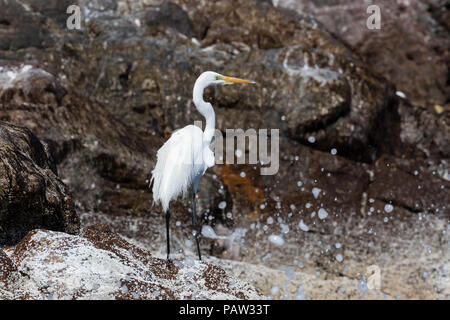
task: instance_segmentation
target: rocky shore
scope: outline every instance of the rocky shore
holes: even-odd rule
[[[449,47],[448,2],[436,0],[382,1],[382,30],[367,30],[365,6],[348,1],[269,1],[129,0],[0,1],[0,299],[450,299],[450,159]],[[274,176],[260,176],[260,165],[215,165],[201,180],[198,206],[204,262],[196,261],[192,233],[190,200],[182,199],[172,204],[173,265],[166,263],[164,218],[160,208],[153,205],[149,181],[157,150],[174,130],[201,119],[192,102],[192,86],[197,76],[206,69],[257,81],[257,86],[208,88],[204,97],[215,106],[217,129],[280,129],[280,171]],[[66,8],[75,2],[82,10],[81,30],[68,30]],[[381,286],[371,286],[371,265],[380,272]]]

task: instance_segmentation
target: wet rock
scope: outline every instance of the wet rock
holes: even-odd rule
[[[348,28],[354,42],[349,45],[338,39],[348,33],[343,30],[330,28],[331,32],[309,15],[275,8],[267,1],[210,1],[201,6],[195,1],[103,1],[79,1],[85,10],[81,30],[69,32],[53,13],[37,8],[25,13],[17,6],[0,29],[8,37],[0,54],[2,69],[0,73],[0,119],[30,128],[47,145],[57,164],[59,174],[72,189],[82,214],[82,224],[103,223],[143,246],[157,256],[163,257],[165,248],[164,217],[152,201],[147,180],[154,163],[156,151],[174,130],[202,119],[191,102],[192,86],[197,75],[207,69],[256,80],[257,86],[231,86],[207,89],[205,97],[215,107],[218,128],[223,132],[228,128],[280,128],[280,170],[276,176],[260,176],[260,165],[217,165],[201,180],[199,206],[200,225],[211,227],[219,238],[201,237],[202,254],[240,260],[235,276],[248,277],[242,270],[251,270],[255,278],[240,278],[252,282],[267,296],[275,285],[280,288],[278,298],[315,297],[365,298],[372,297],[440,298],[448,296],[448,181],[448,104],[443,96],[446,70],[438,57],[444,50],[442,41],[434,53],[421,41],[412,47],[413,37],[404,36],[406,28],[389,27],[387,46],[381,46],[375,31],[368,38],[364,28]],[[173,251],[188,256],[193,252],[191,199],[172,202]],[[112,232],[87,230],[84,234],[96,249],[101,248],[120,256],[125,248],[134,252]],[[381,270],[383,285],[379,292],[368,291],[365,276],[370,265],[377,265]],[[342,23],[326,13],[331,3],[313,1],[319,19],[332,17],[331,26]],[[348,10],[335,11],[335,17],[350,18],[362,7],[355,5]],[[26,42],[35,28],[40,28],[41,46]],[[24,15],[30,15],[31,32],[17,27]],[[445,15],[433,9],[433,19],[441,21]],[[238,232],[246,234],[236,242],[229,239]],[[284,240],[271,244],[268,236],[276,236]],[[356,22],[365,23],[364,9]],[[422,63],[429,53],[432,63]],[[344,0],[332,3],[345,6],[348,2]],[[56,1],[50,0],[45,6],[56,6]],[[284,272],[287,283],[278,282]],[[129,298],[127,285],[121,294]],[[404,52],[410,44],[414,53]],[[384,2],[387,8],[399,5]],[[388,61],[393,51],[397,59]],[[214,264],[226,265],[223,259]],[[212,270],[219,277],[222,271]]]
[[[366,62],[376,70],[397,85],[398,90],[403,91],[411,102],[416,105],[442,104],[448,101],[448,69],[450,41],[448,23],[448,5],[445,1],[427,0],[392,1],[385,0],[372,3],[380,7],[381,21],[381,30],[370,30],[366,25],[367,19],[373,13],[366,13],[370,3],[358,3],[348,0],[342,0],[329,2],[312,0],[306,1],[300,1],[280,0],[275,3],[279,7],[290,8],[300,12],[306,12],[311,14],[329,30],[349,43],[354,50],[360,53]]]
[[[383,157],[376,161],[373,174],[376,178],[370,185],[368,191],[368,197],[383,201],[397,207],[398,206],[410,211],[420,213],[431,213],[442,216],[450,215],[450,209],[448,206],[448,199],[450,199],[450,185],[449,181],[442,178],[436,170],[430,172],[423,167],[420,163],[412,160],[401,160],[387,157]],[[401,184],[402,188],[396,188],[392,187],[397,183]]]
[[[402,118],[396,121],[401,123],[402,142],[407,144],[407,148],[396,142],[397,155],[407,153],[414,157],[420,156],[420,152],[425,152],[427,157],[448,157],[448,141],[440,132],[448,132],[448,70],[450,41],[445,1],[424,0],[404,1],[379,1],[375,4],[380,8],[381,30],[371,30],[365,25],[369,16],[367,9],[370,4],[356,3],[346,0],[329,2],[317,1],[297,1],[281,0],[276,2],[277,7],[289,8],[302,13],[310,13],[330,31],[347,42],[356,53],[360,55],[366,64],[395,84],[399,98],[398,112]],[[433,109],[437,107],[443,110],[439,114]]]
[[[148,183],[147,178],[150,168],[151,150],[155,144],[150,137],[142,139],[121,122],[113,117],[99,105],[70,92],[63,87],[54,75],[36,66],[5,62],[0,68],[0,119],[26,126],[35,132],[41,140],[45,141],[49,152],[59,166],[59,172],[67,184],[71,186],[77,198],[83,198],[83,205],[89,208],[97,208],[99,195],[104,193],[106,198],[110,189],[115,190],[121,183],[124,187],[145,189]]]
[[[103,226],[91,226],[83,230],[83,236],[72,236],[65,233],[40,230],[31,231],[17,246],[7,250],[9,257],[16,265],[18,270],[23,276],[13,282],[4,285],[0,282],[0,298],[29,299],[256,299],[260,296],[250,285],[231,277],[221,268],[207,263],[195,262],[191,265],[183,264],[181,268],[174,264],[169,264],[164,260],[153,257],[149,252],[133,245],[117,234],[115,234]]]
[[[337,155],[327,154],[291,144],[282,144],[280,170],[276,177],[267,177],[267,181],[248,166],[230,166],[227,170],[214,168],[232,195],[232,219],[228,220],[231,227],[230,233],[240,228],[246,230],[245,236],[235,245],[239,247],[239,261],[255,265],[263,265],[273,270],[282,265],[293,269],[296,277],[305,278],[304,273],[318,273],[315,284],[326,278],[329,283],[323,285],[323,291],[314,293],[314,298],[342,293],[337,289],[344,286],[349,298],[364,297],[376,298],[374,291],[362,292],[354,289],[347,281],[362,279],[369,266],[374,265],[380,269],[383,283],[378,299],[400,296],[404,298],[423,297],[444,297],[450,294],[446,288],[448,261],[448,237],[447,222],[450,212],[448,205],[449,183],[422,161],[382,157],[373,165],[356,164]],[[202,244],[209,243],[211,252],[218,257],[229,257],[229,243],[223,239],[209,239],[203,237]],[[303,282],[287,281],[289,287],[282,292],[293,298],[298,285],[302,284],[306,292],[315,292],[314,285],[308,285]],[[268,295],[273,285],[283,288],[283,280],[271,281],[266,279],[258,281],[257,288],[265,288],[263,292]],[[267,241],[270,235],[280,236],[284,243],[280,246]],[[216,222],[214,230],[221,235],[221,226]],[[250,196],[255,190],[259,190],[260,198]],[[429,277],[420,276],[425,272]],[[333,290],[328,286],[334,284]]]
[[[199,7],[193,1],[177,1],[179,6],[167,2],[158,7],[150,6],[138,12],[129,12],[125,20],[112,8],[106,12],[93,9],[79,33],[68,33],[52,25],[56,50],[51,53],[27,49],[27,60],[35,59],[46,65],[46,70],[56,75],[64,67],[64,87],[70,91],[81,93],[100,103],[118,118],[134,127],[142,134],[162,135],[200,119],[192,104],[192,85],[199,73],[207,69],[257,80],[258,85],[246,88],[238,87],[219,88],[216,96],[210,88],[206,95],[218,106],[217,127],[222,130],[233,127],[245,128],[280,128],[283,136],[305,143],[310,135],[316,136],[317,143],[311,147],[324,150],[339,146],[342,154],[352,159],[372,162],[383,149],[386,138],[377,136],[378,129],[388,133],[389,145],[393,145],[398,134],[382,119],[396,116],[395,89],[382,78],[372,73],[347,47],[308,16],[278,10],[266,2],[215,1]],[[24,53],[0,52],[0,57],[24,61]],[[196,22],[192,28],[197,39],[185,38],[190,35],[189,19]],[[153,21],[158,27],[143,28],[141,21]],[[173,24],[160,23],[160,14]]]
[[[278,173],[273,176],[260,176],[260,165],[254,166],[237,165],[220,167],[214,167],[214,171],[221,179],[232,196],[232,208],[234,225],[242,226],[242,220],[246,221],[246,227],[253,222],[264,223],[268,217],[273,217],[275,221],[274,225],[278,225],[276,216],[285,219],[290,212],[296,217],[301,216],[305,223],[316,221],[318,216],[318,208],[323,207],[329,211],[338,214],[350,214],[358,211],[362,194],[369,184],[370,176],[364,165],[354,163],[340,156],[311,149],[301,145],[284,140],[280,142],[280,164]],[[317,224],[317,232],[323,232],[322,224]],[[330,216],[331,221],[337,218]],[[310,216],[315,211],[315,217]]]
[[[74,208],[73,200],[67,188],[57,175],[55,164],[48,150],[48,146],[42,144],[35,135],[25,128],[11,125],[0,121],[0,157],[2,165],[0,169],[0,179],[1,183],[0,194],[0,245],[15,244],[29,231],[35,228],[43,228],[71,233],[76,233],[79,228],[79,220]]]
[[[166,1],[157,7],[153,10],[146,12],[145,23],[151,28],[157,27],[162,24],[166,27],[170,27],[175,29],[188,37],[192,37],[193,33],[192,24],[186,12],[182,8],[175,4],[169,1]]]

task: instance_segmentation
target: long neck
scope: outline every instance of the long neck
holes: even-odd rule
[[[214,135],[215,127],[215,113],[213,108],[211,104],[203,100],[203,95],[204,89],[207,87],[200,79],[195,82],[193,93],[193,101],[198,111],[204,116],[206,120],[206,124],[204,132],[204,139],[207,143],[211,143],[212,139]]]

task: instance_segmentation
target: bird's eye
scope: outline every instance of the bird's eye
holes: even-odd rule
[[[218,75],[216,75],[215,78],[215,80],[220,80],[220,76]]]

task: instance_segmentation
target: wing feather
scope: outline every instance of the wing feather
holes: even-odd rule
[[[152,173],[154,203],[161,203],[164,211],[168,210],[170,201],[177,198],[181,194],[186,194],[188,187],[194,182],[195,178],[203,174],[206,168],[203,158],[203,133],[201,129],[193,125],[189,125],[173,133],[169,140],[157,151],[157,163]]]

